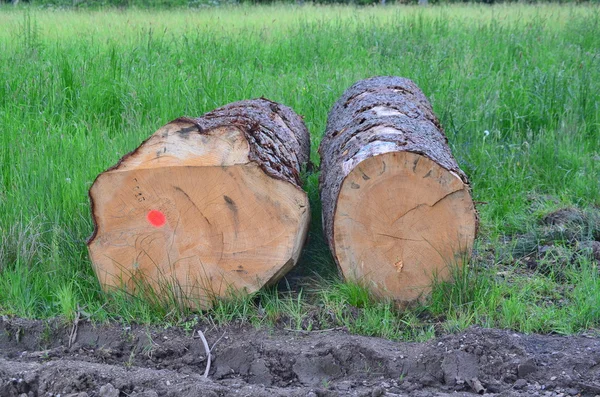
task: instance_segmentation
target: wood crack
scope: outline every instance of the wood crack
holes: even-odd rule
[[[465,190],[462,188],[457,190],[456,190],[449,193],[445,195],[432,204],[430,205],[426,203],[423,203],[416,206],[406,212],[392,222],[392,226],[393,225],[398,221],[403,218],[410,213],[424,206],[428,206],[428,207],[432,208],[445,199],[450,196],[454,194],[463,190]]]
[[[173,186],[175,190],[183,194],[196,210],[199,212],[209,225],[211,225],[211,223],[208,219],[196,205],[194,202],[186,192],[179,187],[177,186]]]
[[[405,238],[400,237],[388,234],[381,233],[377,233],[377,235],[388,237],[395,239],[404,241],[419,242],[423,241],[425,240],[420,240]]]

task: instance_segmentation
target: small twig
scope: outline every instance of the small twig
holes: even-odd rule
[[[214,321],[211,317],[208,317],[208,320],[211,324],[214,330],[215,328],[216,330],[217,326]]]
[[[217,339],[210,348],[211,353],[215,348],[218,343],[225,337],[226,333],[225,331],[222,336]],[[197,335],[199,336],[193,336],[193,339],[201,339],[201,336]]]
[[[321,333],[328,332],[345,330],[347,328],[343,327],[336,327],[334,328],[326,329],[309,331],[307,330],[299,330],[288,328],[284,328],[285,331],[295,332],[304,333]]]
[[[55,352],[57,350],[55,349],[47,349],[49,350],[38,351],[34,352],[26,353],[27,357],[40,358],[46,358],[50,356],[50,354]]]
[[[202,341],[204,346],[207,357],[207,361],[206,368],[204,373],[204,377],[207,378],[210,370],[211,362],[211,351],[209,347],[208,343],[202,331],[198,329],[198,334]]]
[[[81,314],[80,310],[78,310],[72,326],[69,338],[68,348],[70,349],[77,338],[78,324],[79,323]]]
[[[223,339],[224,336],[225,338],[226,332],[224,332],[222,336],[217,339],[210,349],[211,353],[213,351],[215,347],[221,339]]]

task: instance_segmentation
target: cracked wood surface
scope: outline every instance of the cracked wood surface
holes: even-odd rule
[[[432,278],[448,279],[450,275],[449,266],[460,263],[465,255],[470,253],[477,229],[477,217],[473,204],[466,175],[459,168],[449,149],[446,137],[426,97],[412,81],[397,77],[376,77],[358,82],[346,91],[333,107],[329,115],[326,132],[320,147],[321,161],[320,189],[323,211],[324,232],[337,264],[345,278],[363,282],[377,293],[402,302],[412,301],[428,293]]]
[[[237,291],[254,292],[266,284],[274,283],[296,264],[306,236],[310,214],[307,195],[301,188],[299,175],[309,156],[309,136],[302,120],[288,108],[264,99],[259,99],[231,104],[195,119],[181,117],[161,128],[133,152],[122,158],[116,166],[99,175],[90,190],[95,230],[88,243],[89,251],[97,276],[105,289],[124,288],[131,292],[139,288],[139,280],[147,282],[159,296],[170,294],[187,305],[208,309],[215,299]]]

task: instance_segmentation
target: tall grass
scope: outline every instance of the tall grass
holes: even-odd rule
[[[398,75],[411,78],[426,92],[443,123],[456,159],[471,178],[475,200],[488,203],[480,207],[482,241],[493,241],[525,230],[537,216],[529,210],[532,197],[558,201],[557,205],[600,206],[600,8],[593,6],[525,6],[374,7],[370,8],[279,5],[167,11],[127,10],[61,11],[0,6],[0,312],[28,317],[64,315],[76,307],[99,319],[112,317],[151,322],[168,315],[148,303],[102,294],[90,266],[84,241],[92,232],[87,191],[95,177],[166,122],[183,115],[195,116],[232,101],[262,96],[284,103],[304,116],[312,136],[312,160],[318,164],[317,149],[331,104],[356,80],[375,75]],[[316,175],[307,175],[307,186],[314,209],[310,244],[299,267],[306,272],[336,273],[322,240]],[[554,326],[526,327],[509,320],[515,316],[507,303],[500,308],[503,320],[489,320],[491,325],[550,331]],[[458,324],[488,321],[476,316],[482,311],[447,310]],[[498,309],[496,296],[488,296],[487,314]],[[582,320],[568,332],[598,324],[597,314],[591,325]],[[222,308],[221,319],[235,314]],[[598,292],[598,278],[588,282]],[[517,294],[504,299],[529,299]],[[438,306],[430,310],[439,314],[445,310]],[[376,329],[366,323],[361,332]],[[445,296],[446,305],[456,298]]]

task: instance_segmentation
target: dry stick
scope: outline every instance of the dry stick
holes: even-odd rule
[[[78,328],[78,323],[80,319],[81,313],[79,309],[73,322],[72,328],[70,333],[68,346],[70,349],[75,341],[76,341]]]
[[[210,370],[211,362],[211,352],[207,341],[202,331],[198,329],[198,334],[202,341],[207,355],[207,363],[206,368],[204,373],[204,377],[207,378]]]

